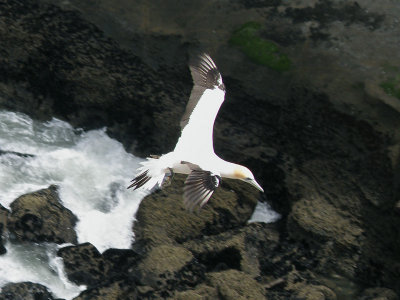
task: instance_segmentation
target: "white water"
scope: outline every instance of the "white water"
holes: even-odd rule
[[[58,185],[61,200],[64,206],[70,209],[79,219],[76,228],[79,243],[90,242],[101,252],[109,248],[129,248],[133,240],[132,223],[141,200],[147,194],[142,191],[127,190],[126,187],[134,174],[140,160],[125,151],[120,143],[108,137],[103,129],[86,132],[72,128],[68,123],[56,119],[43,123],[34,121],[24,114],[4,111],[0,111],[0,150],[30,154],[34,156],[23,157],[12,153],[0,155],[0,203],[7,208],[20,195],[47,187],[52,184]],[[71,299],[78,295],[85,287],[80,287],[67,280],[61,259],[55,255],[60,246],[53,244],[40,245],[30,244],[18,245],[6,241],[7,254],[0,256],[0,287],[9,282],[29,281],[46,285],[58,298]],[[251,221],[274,222],[278,216],[264,205],[260,204]]]
[[[256,222],[271,223],[276,221],[281,218],[281,215],[273,210],[272,209],[268,203],[264,202],[258,202],[253,214],[248,223]]]
[[[12,153],[0,155],[0,203],[7,208],[20,195],[56,184],[60,187],[60,197],[64,206],[70,209],[79,219],[76,228],[79,243],[90,242],[101,252],[109,248],[129,248],[133,240],[132,229],[133,217],[145,192],[128,190],[126,188],[140,160],[125,151],[120,143],[108,137],[103,129],[85,132],[75,130],[67,123],[56,119],[43,123],[34,121],[24,114],[0,111],[0,150],[31,154],[34,157],[22,157]],[[7,254],[0,256],[0,287],[9,282],[30,281],[44,284],[58,297],[70,299],[79,294],[82,288],[75,285],[67,280],[62,270],[62,265],[55,255],[57,246],[50,244],[46,246],[32,245],[19,246],[7,241]]]

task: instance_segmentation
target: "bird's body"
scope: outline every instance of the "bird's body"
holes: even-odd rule
[[[184,193],[184,201],[187,207],[191,209],[197,205],[203,206],[210,198],[214,190],[218,187],[222,177],[242,180],[250,183],[263,192],[261,187],[255,180],[250,170],[243,166],[226,161],[215,155],[213,144],[213,131],[214,121],[225,96],[225,87],[222,78],[213,61],[207,54],[203,54],[190,64],[190,68],[194,84],[186,110],[181,120],[181,135],[173,151],[158,157],[149,157],[142,164],[137,175],[129,187],[151,189],[156,186],[161,187],[166,180],[171,178],[173,173],[189,174],[185,182]]]

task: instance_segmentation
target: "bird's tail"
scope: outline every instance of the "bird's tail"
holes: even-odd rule
[[[147,157],[147,160],[140,163],[142,166],[138,168],[137,176],[130,182],[132,182],[128,189],[131,188],[135,189],[141,188],[150,190],[156,187],[161,187],[166,173],[162,161],[157,156]]]

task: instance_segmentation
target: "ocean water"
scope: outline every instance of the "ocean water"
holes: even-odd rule
[[[52,184],[58,185],[61,200],[64,206],[70,209],[79,219],[76,228],[79,243],[90,242],[101,252],[109,248],[129,248],[134,238],[132,231],[132,224],[140,202],[148,192],[127,190],[126,188],[141,160],[126,152],[121,144],[107,136],[104,129],[85,132],[74,128],[67,123],[56,119],[46,122],[38,122],[21,113],[0,111],[0,181],[0,203],[7,208],[20,195],[47,187]],[[68,280],[63,269],[62,259],[56,256],[57,250],[65,245],[47,244],[15,244],[5,238],[7,253],[0,256],[0,287],[9,282],[29,281],[45,285],[59,298],[72,299],[85,289],[85,286],[78,286]],[[260,203],[251,221],[272,222],[278,217],[271,209]]]
[[[109,248],[129,248],[133,240],[131,227],[136,211],[145,192],[125,189],[141,160],[126,152],[119,142],[108,137],[104,129],[86,132],[76,130],[67,123],[56,119],[44,123],[34,121],[24,114],[5,111],[0,111],[0,150],[7,153],[0,155],[0,203],[7,208],[20,195],[47,187],[52,184],[58,185],[61,200],[64,206],[70,209],[79,219],[76,228],[79,243],[90,242],[101,252]],[[63,270],[62,260],[55,255],[59,246],[54,244],[38,245],[33,244],[19,245],[6,241],[7,254],[0,256],[0,287],[9,282],[30,281],[44,284],[58,297],[70,299],[79,294],[84,287],[80,287],[68,281]]]

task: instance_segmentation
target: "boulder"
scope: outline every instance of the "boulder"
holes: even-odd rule
[[[84,243],[74,246],[67,246],[58,250],[57,255],[63,259],[64,269],[69,279],[79,285],[87,285],[90,291],[87,295],[94,295],[97,286],[105,285],[105,283],[109,284],[103,293],[110,293],[116,287],[115,282],[119,282],[125,280],[132,280],[120,275],[134,273],[139,256],[138,254],[129,249],[109,249],[102,253],[97,250],[96,247],[89,243]]]
[[[49,188],[26,194],[19,197],[10,204],[11,211],[8,222],[8,229],[13,238],[21,241],[40,242],[52,242],[60,244],[65,243],[77,243],[77,237],[74,227],[77,220],[76,216],[68,209],[63,206],[57,192],[57,187],[52,185]]]
[[[0,295],[0,300],[11,300],[9,299],[16,300],[51,300],[55,299],[49,290],[44,286],[36,283],[28,282],[22,282],[18,283],[9,283],[2,287]]]
[[[86,243],[75,246],[68,246],[60,249],[56,254],[63,259],[65,271],[69,279],[79,285],[94,286],[106,280],[110,267],[109,263],[106,262],[99,251],[90,243]]]
[[[205,235],[215,234],[245,224],[250,217],[257,203],[259,192],[246,183],[229,180],[223,180],[222,186],[216,190],[207,204],[201,210],[196,210],[192,213],[186,210],[183,204],[183,188],[184,176],[179,175],[175,175],[171,185],[148,196],[143,200],[136,215],[136,220],[133,227],[137,243],[133,245],[142,249],[165,243],[179,243]]]

